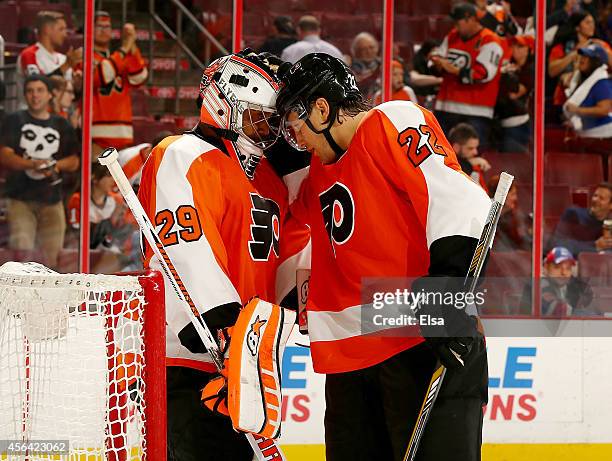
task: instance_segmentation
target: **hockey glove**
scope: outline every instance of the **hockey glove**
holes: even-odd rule
[[[234,325],[238,317],[241,307],[240,303],[228,303],[216,307],[205,312],[202,316],[211,333],[219,335],[219,331],[223,329]],[[194,326],[191,322],[179,332],[178,336],[181,344],[193,353],[203,353],[207,352],[206,348],[202,342]]]
[[[463,367],[465,358],[469,355],[474,340],[478,335],[476,318],[467,314],[465,309],[442,303],[434,302],[438,300],[447,299],[448,293],[457,293],[461,291],[457,283],[457,279],[445,277],[423,277],[413,284],[413,291],[420,291],[433,295],[423,298],[429,300],[434,300],[433,303],[422,303],[417,312],[419,316],[423,314],[431,320],[436,320],[419,325],[420,331],[426,342],[444,366],[450,369],[458,369]]]

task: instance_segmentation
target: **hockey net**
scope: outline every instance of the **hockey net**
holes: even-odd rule
[[[20,460],[47,459],[94,460],[165,460],[165,390],[163,288],[159,274],[122,275],[56,274],[39,265],[8,263],[0,268],[0,444],[0,459]]]

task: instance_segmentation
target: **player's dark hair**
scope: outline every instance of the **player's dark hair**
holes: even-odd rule
[[[449,142],[452,144],[458,144],[462,145],[466,143],[469,139],[479,139],[478,133],[473,126],[467,123],[459,123],[450,130],[448,137]]]
[[[43,27],[49,24],[53,24],[59,20],[63,19],[65,20],[64,14],[60,12],[56,11],[43,10],[37,13],[36,22],[36,28],[39,34]]]

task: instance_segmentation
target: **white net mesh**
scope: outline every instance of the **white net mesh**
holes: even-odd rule
[[[27,452],[20,451],[25,446],[0,447],[0,459],[21,460],[49,459],[92,460],[119,460],[142,459],[146,452],[144,427],[144,358],[143,321],[144,294],[137,277],[54,273],[30,274],[10,273],[0,273],[0,441],[31,442]],[[36,451],[46,452],[50,445],[40,446],[41,441],[69,441],[69,452],[52,458]]]

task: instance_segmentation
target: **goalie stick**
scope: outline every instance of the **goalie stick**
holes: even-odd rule
[[[210,330],[200,315],[179,274],[172,262],[157,234],[154,227],[133,190],[131,185],[118,161],[118,151],[114,148],[107,148],[97,157],[100,163],[108,168],[126,202],[138,224],[142,233],[158,259],[163,271],[189,317],[218,370],[222,371],[224,357]],[[259,461],[269,461],[273,460],[286,461],[285,457],[273,439],[268,439],[252,433],[244,433]]]
[[[474,291],[488,252],[492,246],[499,218],[514,177],[506,172],[502,172],[485,224],[474,253],[464,283],[467,287],[466,293],[473,293]],[[447,369],[438,361],[428,387],[404,457],[402,461],[413,461],[416,455],[422,435],[442,385]]]

